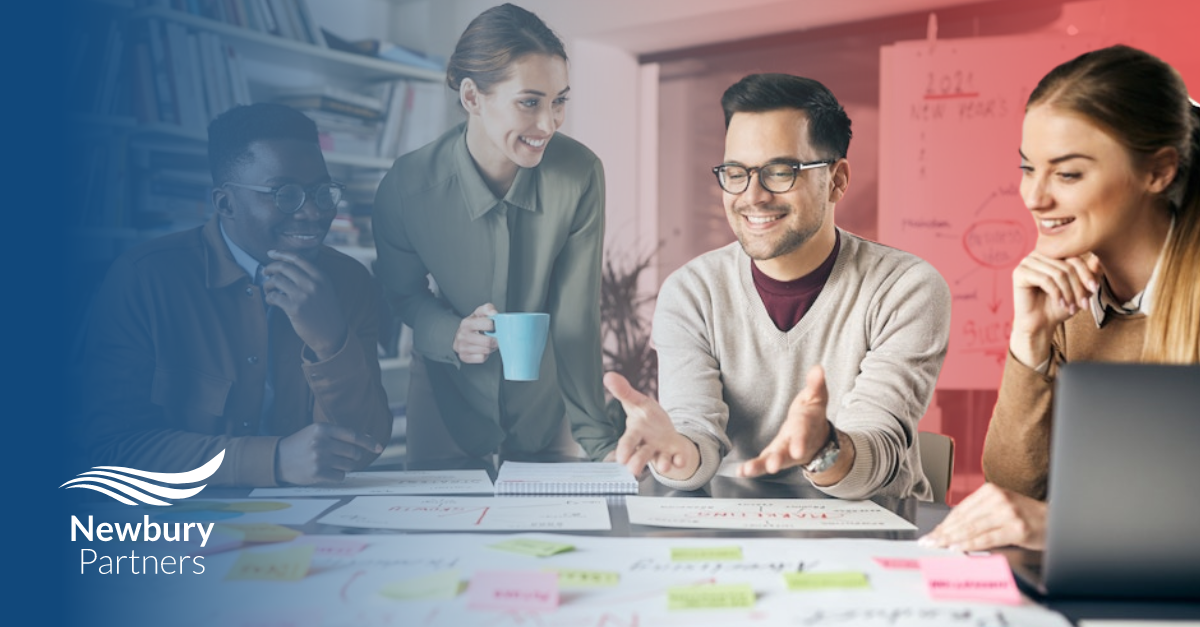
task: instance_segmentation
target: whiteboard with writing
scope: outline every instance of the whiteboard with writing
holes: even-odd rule
[[[954,298],[949,352],[937,386],[942,389],[995,389],[999,386],[1012,320],[1011,271],[1034,246],[1037,231],[1019,196],[1019,152],[1024,105],[1040,78],[1055,66],[1101,44],[1094,37],[1016,37],[907,42],[881,48],[881,125],[879,207],[880,241],[918,255],[933,264],[948,282]]]

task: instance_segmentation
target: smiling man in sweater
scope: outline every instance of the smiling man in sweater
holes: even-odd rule
[[[931,499],[931,490],[918,462],[917,423],[928,406],[947,349],[951,297],[945,281],[931,265],[910,254],[857,237],[835,227],[834,210],[850,184],[850,120],[832,93],[817,81],[783,74],[749,75],[727,90],[722,99],[727,127],[724,162],[713,170],[722,189],[727,218],[738,242],[699,256],[669,277],[659,293],[652,332],[659,358],[660,404],[632,389],[622,376],[609,372],[604,383],[628,412],[627,428],[617,447],[617,459],[638,473],[648,465],[662,484],[684,490],[700,488],[718,473],[747,477],[767,475],[779,482],[810,483],[835,498],[860,499],[877,495]]]

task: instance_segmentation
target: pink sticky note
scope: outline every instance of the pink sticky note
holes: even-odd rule
[[[366,542],[345,538],[325,536],[311,536],[305,535],[294,541],[295,544],[307,544],[315,546],[315,557],[334,558],[351,556],[360,552],[367,546]]]
[[[1020,604],[1021,598],[1011,573],[1007,559],[1002,554],[976,557],[940,557],[919,559],[920,566],[930,598],[948,600],[976,600],[1015,605]]]
[[[473,609],[492,610],[555,610],[559,603],[558,574],[554,572],[528,571],[479,571],[472,577],[468,590],[468,606]]]
[[[882,567],[889,570],[916,570],[921,567],[917,559],[905,558],[873,557],[873,560]]]

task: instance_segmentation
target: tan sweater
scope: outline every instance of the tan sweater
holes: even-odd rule
[[[1010,353],[1006,363],[998,399],[986,436],[982,462],[985,478],[997,485],[1043,501],[1047,498],[1052,410],[1053,382],[1062,363],[1089,361],[1112,362],[1131,362],[1139,359],[1143,346],[1147,319],[1145,315],[1122,316],[1110,315],[1099,329],[1090,310],[1084,309],[1057,328],[1052,341],[1050,367],[1045,375],[1021,363]]]

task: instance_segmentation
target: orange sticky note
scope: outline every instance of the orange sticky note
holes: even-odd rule
[[[479,571],[472,577],[468,590],[468,606],[473,609],[492,610],[511,610],[540,611],[556,609],[559,603],[558,574],[551,572],[529,571]]]
[[[1020,604],[1021,599],[1006,558],[1002,554],[976,557],[950,557],[922,558],[918,561],[931,598],[946,600],[974,600],[1015,605]]]
[[[266,552],[243,552],[226,576],[225,580],[258,580],[281,581],[296,581],[304,578],[309,570],[315,549],[313,546],[300,546],[278,551]]]

